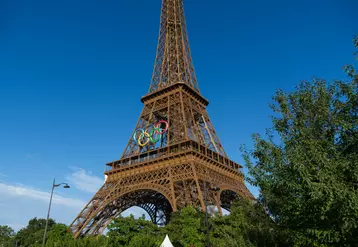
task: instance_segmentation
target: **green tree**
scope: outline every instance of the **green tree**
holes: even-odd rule
[[[279,90],[273,98],[274,102],[271,107],[274,111],[273,122],[273,128],[269,130],[267,135],[264,139],[259,135],[254,135],[254,150],[244,150],[244,156],[251,175],[250,183],[261,188],[260,202],[267,206],[272,218],[278,227],[288,230],[297,246],[355,246],[358,242],[358,106],[358,76],[352,65],[345,67],[348,77],[347,81],[336,81],[330,84],[322,80],[315,79],[312,83],[306,82],[299,84],[295,92],[287,93]],[[355,46],[358,47],[358,39],[354,38]]]
[[[177,247],[189,247],[193,246],[198,247],[204,247],[206,238],[205,237],[205,230],[203,222],[204,214],[193,207],[192,206],[188,206],[175,213],[172,213],[170,222],[165,228],[164,230],[169,236],[172,241],[173,245]]]
[[[2,226],[0,226],[0,239],[7,238],[9,238],[13,236],[15,232],[14,231],[12,228],[6,225]]]
[[[267,214],[262,204],[250,201],[246,199],[241,199],[236,201],[235,201],[231,208],[232,212],[229,216],[233,222],[237,219],[236,215],[243,215],[243,219],[245,226],[245,232],[242,233],[243,236],[248,238],[251,243],[255,246],[263,247],[268,246],[285,246],[286,242],[285,240],[287,236],[284,235],[284,232],[279,231],[271,218]]]
[[[34,218],[29,221],[28,226],[24,228],[17,232],[15,236],[15,241],[17,241],[19,246],[28,247],[32,246],[41,245],[43,237],[46,221],[46,219],[40,219]],[[53,219],[49,219],[48,228],[50,231],[52,227],[56,225],[56,223]]]
[[[107,235],[109,239],[109,246],[114,246],[118,247],[125,246],[133,246],[131,247],[140,246],[145,246],[152,247],[160,245],[160,241],[162,237],[161,230],[158,226],[154,225],[152,222],[145,220],[144,215],[138,219],[135,219],[133,215],[129,215],[131,216],[125,218],[121,217],[114,219],[112,223],[109,226]]]
[[[228,215],[220,217],[217,216],[210,219],[211,227],[212,225],[211,236],[211,240],[213,246],[220,247],[256,246],[260,247],[279,246],[288,246],[287,238],[287,234],[278,229],[273,221],[267,214],[265,210],[261,204],[243,198],[235,201],[231,207],[231,213]]]
[[[0,226],[0,247],[5,247],[10,246],[10,245],[12,241],[11,241],[15,233],[13,229],[11,227],[4,225],[5,226]]]
[[[47,247],[66,247],[75,246],[74,243],[75,241],[72,235],[68,230],[68,226],[67,226],[63,224],[57,224],[47,233],[46,246]]]
[[[243,210],[238,207],[231,207],[231,214],[221,217],[217,216],[210,218],[210,241],[213,246],[218,247],[250,247],[255,246],[249,241],[248,232],[248,227]]]
[[[136,235],[131,239],[131,240],[128,245],[128,247],[141,247],[145,246],[152,247],[157,247],[161,244],[160,240],[162,239],[157,237],[159,236],[153,236],[141,233]]]

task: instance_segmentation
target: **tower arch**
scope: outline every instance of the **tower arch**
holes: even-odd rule
[[[231,211],[230,209],[233,202],[238,198],[240,198],[240,197],[239,193],[234,191],[235,190],[227,189],[222,189],[220,192],[220,204],[221,208],[222,208],[230,212]]]
[[[113,195],[109,198],[101,203],[101,206],[91,213],[83,222],[75,220],[71,225],[70,230],[77,233],[76,237],[84,235],[97,235],[102,233],[108,225],[124,211],[134,206],[137,206],[145,210],[153,223],[161,225],[166,223],[169,218],[172,211],[172,206],[170,200],[168,200],[166,193],[157,186],[146,185],[141,188],[129,189],[117,194]],[[82,213],[86,213],[86,207],[82,212]]]

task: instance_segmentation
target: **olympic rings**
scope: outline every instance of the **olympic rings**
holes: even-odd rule
[[[151,143],[155,143],[159,141],[164,133],[167,132],[169,126],[168,122],[164,120],[160,120],[159,122],[154,125],[149,125],[146,130],[139,128],[134,132],[133,136],[133,140],[136,142],[142,147],[146,146],[149,142]],[[165,127],[166,128],[161,128],[161,127],[164,123]]]

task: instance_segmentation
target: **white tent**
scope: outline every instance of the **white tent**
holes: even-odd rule
[[[171,242],[167,234],[163,242],[160,247],[174,247]]]

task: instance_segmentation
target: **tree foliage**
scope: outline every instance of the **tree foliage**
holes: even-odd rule
[[[86,237],[75,240],[70,232],[68,232],[68,226],[61,224],[57,224],[51,219],[50,229],[47,234],[46,247],[136,247],[158,247],[164,239],[165,235],[168,234],[175,247],[203,247],[207,246],[207,240],[210,240],[211,246],[220,247],[277,246],[272,244],[273,227],[269,218],[260,206],[244,200],[239,200],[233,205],[231,214],[226,216],[215,215],[214,217],[209,217],[209,222],[210,232],[207,234],[207,226],[204,221],[205,214],[201,211],[190,206],[172,214],[170,222],[166,227],[158,227],[149,221],[145,220],[144,216],[137,219],[131,216],[125,218],[121,217],[114,219],[108,228],[106,236],[96,237]],[[11,246],[15,246],[15,239],[19,247],[41,247],[42,239],[44,228],[44,219],[35,219],[31,219],[28,226],[21,230],[8,242],[4,243],[4,247]]]
[[[251,183],[261,188],[260,200],[268,209],[276,224],[281,228],[291,232],[292,240],[299,246],[354,246],[358,241],[358,130],[358,76],[352,65],[344,68],[348,75],[348,81],[336,81],[330,84],[323,80],[315,79],[312,83],[302,82],[293,93],[286,93],[279,90],[273,98],[274,102],[271,107],[274,112],[273,121],[273,128],[269,130],[265,139],[259,135],[254,135],[254,151],[245,150],[245,160],[251,175]],[[358,45],[357,37],[354,44]]]
[[[172,214],[170,223],[166,226],[164,230],[170,237],[174,246],[179,247],[188,247],[194,245],[197,247],[203,247],[205,242],[205,238],[204,233],[205,232],[203,220],[204,218],[204,214],[191,206],[189,206],[179,211]]]
[[[161,242],[163,237],[159,228],[151,222],[146,220],[144,215],[138,219],[135,219],[133,215],[125,218],[121,217],[117,218],[109,225],[108,229],[109,231],[107,235],[109,238],[109,242],[110,246],[119,246],[117,247],[126,246],[146,246],[150,247],[159,246]]]
[[[0,226],[0,247],[4,247],[8,245],[9,244],[11,239],[14,235],[15,233],[13,229],[11,227],[7,226]]]
[[[16,235],[14,240],[18,243],[19,246],[29,247],[30,246],[36,246],[36,244],[40,246],[42,242],[43,238],[46,221],[45,219],[40,219],[34,218],[29,221],[28,226],[20,230]],[[52,228],[56,223],[53,219],[49,219],[48,225],[48,229],[51,230]]]
[[[224,247],[249,247],[254,246],[249,239],[249,235],[248,231],[249,229],[248,222],[245,221],[245,217],[244,213],[241,208],[234,205],[231,209],[231,214],[226,216],[220,217],[214,217],[210,219],[210,227],[211,231],[210,238],[213,246]]]

